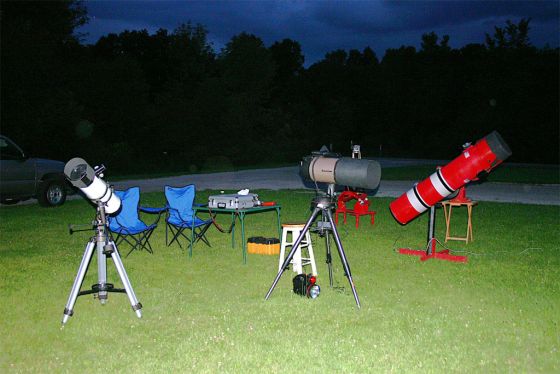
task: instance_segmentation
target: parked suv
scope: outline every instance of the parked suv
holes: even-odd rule
[[[64,163],[60,161],[27,157],[20,147],[7,137],[0,135],[0,202],[6,204],[14,203],[31,198],[36,198],[42,206],[60,206],[65,202],[67,194],[68,187],[64,174]]]

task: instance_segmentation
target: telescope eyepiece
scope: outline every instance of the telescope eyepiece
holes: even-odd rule
[[[86,177],[86,171],[87,165],[83,164],[79,164],[79,165],[72,169],[70,173],[67,177],[72,181],[74,181],[81,180],[85,175]]]

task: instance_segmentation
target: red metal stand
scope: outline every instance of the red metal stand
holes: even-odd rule
[[[445,249],[439,252],[436,251],[436,245],[439,241],[435,237],[435,206],[430,207],[430,217],[428,227],[428,239],[427,246],[426,250],[415,250],[404,248],[399,248],[399,254],[419,256],[421,261],[425,261],[433,258],[448,261],[456,262],[460,262],[467,263],[467,257],[463,256],[451,255],[449,249]]]
[[[425,251],[421,250],[415,250],[403,248],[399,249],[400,254],[408,255],[412,255],[419,256],[421,261],[425,261],[433,258],[443,260],[455,262],[460,262],[467,263],[467,257],[454,255],[449,254],[449,249],[446,249],[439,252],[436,251],[436,245],[437,239],[433,238],[431,242],[427,245],[431,248]]]
[[[355,225],[357,229],[359,226],[360,216],[365,215],[369,215],[371,224],[372,226],[374,222],[376,211],[369,211],[369,205],[370,203],[368,199],[367,194],[359,192],[349,191],[344,191],[339,195],[337,203],[337,207],[335,213],[335,223],[338,224],[338,215],[343,214],[345,224],[347,219],[347,214],[355,216],[356,221]],[[349,209],[346,207],[346,203],[352,200],[356,200],[356,203],[354,204],[353,209]]]

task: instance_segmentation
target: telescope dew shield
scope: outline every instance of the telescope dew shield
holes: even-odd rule
[[[406,224],[432,206],[472,180],[476,180],[478,175],[483,172],[488,173],[511,155],[510,149],[498,132],[494,131],[463,151],[462,154],[421,182],[395,200],[390,205],[390,210],[394,218],[401,224]]]
[[[372,160],[362,159],[355,159],[347,157],[338,158],[319,156],[308,156],[303,159],[300,168],[300,174],[303,178],[318,182],[369,189],[375,189],[379,186],[381,174],[381,168],[378,162]]]
[[[74,186],[78,188],[92,201],[101,201],[105,206],[105,213],[110,214],[117,212],[121,206],[121,202],[118,196],[114,194],[112,189],[106,182],[99,178],[97,176],[94,169],[84,160],[80,158],[74,158],[66,163],[64,170],[66,177],[72,184]]]

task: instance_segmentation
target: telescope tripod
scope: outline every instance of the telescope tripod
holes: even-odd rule
[[[350,284],[356,304],[360,308],[360,302],[355,288],[350,269],[336,226],[333,219],[332,212],[334,204],[331,194],[316,197],[313,201],[314,210],[311,216],[306,223],[303,229],[293,245],[291,250],[285,259],[272,284],[265,297],[265,301],[269,298],[283,273],[288,266],[303,239],[318,215],[322,213],[322,223],[323,229],[328,222],[332,232],[344,270]],[[328,233],[326,233],[327,239],[327,262],[329,269],[330,284],[332,287],[332,263]]]
[[[139,303],[133,290],[115,243],[107,234],[107,222],[105,213],[105,209],[102,202],[98,202],[95,226],[96,234],[90,240],[87,245],[75,279],[67,302],[65,307],[62,322],[63,326],[73,314],[73,309],[78,296],[90,294],[96,294],[102,305],[107,302],[109,292],[127,293],[130,303],[138,318],[142,317],[141,309],[143,304]],[[93,285],[91,290],[80,291],[82,285],[95,249],[98,254],[98,283]],[[113,283],[107,283],[107,276],[106,259],[109,254],[114,263],[120,278],[124,286],[124,289],[114,288]]]

